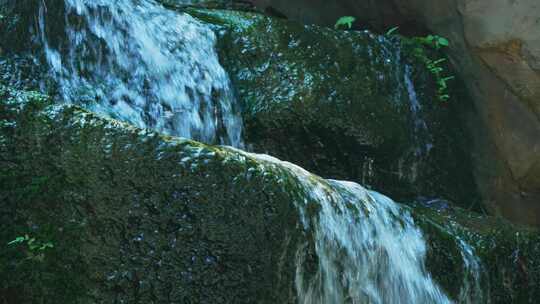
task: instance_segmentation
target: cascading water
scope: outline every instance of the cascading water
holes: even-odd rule
[[[315,244],[320,262],[320,268],[315,277],[308,282],[299,281],[299,288],[303,303],[451,303],[445,294],[440,290],[427,273],[423,264],[426,252],[426,246],[420,231],[414,226],[411,216],[402,210],[389,199],[375,192],[367,191],[357,184],[330,180],[329,184],[335,192],[316,196],[321,202],[321,214],[314,224]],[[362,212],[366,212],[367,216],[362,216]]]
[[[40,37],[45,50],[46,59],[58,84],[60,93],[67,102],[82,103],[91,110],[143,127],[151,128],[166,134],[190,138],[206,142],[242,146],[241,136],[242,124],[226,72],[220,65],[215,50],[216,38],[214,32],[188,15],[168,10],[152,0],[65,0],[65,40],[54,45],[48,37],[48,24],[58,20],[47,20],[57,18],[48,15],[46,1],[41,3],[39,21]]]
[[[439,304],[453,303],[431,277],[424,265],[427,251],[427,246],[421,231],[415,224],[411,214],[388,198],[376,192],[367,190],[356,183],[322,179],[293,164],[265,155],[243,153],[285,174],[292,174],[302,185],[304,193],[300,196],[304,199],[297,202],[305,232],[312,235],[318,263],[315,273],[306,263],[307,244],[302,244],[298,247],[296,265],[296,288],[300,304],[336,303],[405,304],[435,303]],[[480,263],[472,250],[464,241],[458,240],[466,269],[474,277],[472,281],[465,280],[460,296],[459,303],[471,303],[471,296],[481,300],[481,292],[479,284]]]

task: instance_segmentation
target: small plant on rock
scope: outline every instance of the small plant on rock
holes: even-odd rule
[[[450,44],[449,40],[439,35],[428,35],[424,37],[414,37],[410,38],[401,36],[401,41],[406,45],[412,47],[412,55],[423,63],[435,78],[437,85],[437,94],[440,101],[448,101],[450,97],[448,90],[448,82],[456,77],[453,76],[445,76],[445,69],[443,64],[448,60],[446,58],[434,59],[430,58],[428,47],[439,53],[444,48],[449,46]],[[397,33],[398,27],[394,27],[387,31],[386,36],[390,36]],[[431,53],[435,53],[432,50]]]
[[[447,82],[455,78],[454,76],[449,76],[445,77],[441,74],[444,72],[444,68],[439,65],[447,60],[443,58],[434,61],[430,60],[427,61],[427,67],[430,72],[435,76],[437,82],[439,99],[442,101],[447,101],[450,97],[448,93],[448,87]]]
[[[343,28],[350,29],[352,28],[352,24],[355,22],[356,18],[351,16],[344,16],[340,18],[339,18],[336,23],[334,27],[337,29]]]

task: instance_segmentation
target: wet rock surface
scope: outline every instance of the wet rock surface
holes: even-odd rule
[[[2,202],[0,242],[7,243],[19,235],[29,234],[41,241],[50,241],[55,246],[36,261],[28,250],[10,246],[0,252],[0,296],[5,303],[86,303],[123,301],[133,303],[296,303],[295,274],[295,258],[299,244],[312,242],[310,233],[304,234],[296,204],[308,198],[305,186],[286,170],[228,148],[206,146],[196,142],[163,136],[95,115],[74,106],[53,105],[45,95],[1,87],[0,154],[3,165],[0,172],[0,197]],[[409,209],[427,239],[427,266],[435,279],[454,300],[474,293],[466,290],[467,286],[476,290],[480,304],[491,298],[491,303],[534,303],[538,293],[540,248],[536,231],[515,227],[502,221],[451,208],[438,210],[414,204]],[[309,245],[305,252],[313,272],[317,267],[317,258]],[[307,216],[317,218],[319,208],[311,208]],[[477,273],[471,261],[480,262]],[[464,248],[469,248],[471,257],[464,256]],[[479,260],[470,259],[474,254]]]
[[[292,301],[294,251],[292,247],[302,237],[297,226],[298,216],[291,204],[295,186],[277,182],[277,176],[262,175],[255,162],[225,149],[210,147],[194,142],[165,137],[115,121],[103,119],[76,107],[51,105],[47,97],[35,93],[17,92],[1,87],[1,170],[2,228],[1,241],[4,245],[17,235],[30,234],[39,239],[51,241],[55,246],[46,256],[44,262],[25,261],[23,252],[16,248],[2,249],[2,259],[0,294],[12,299],[8,303],[91,303],[99,302],[160,303],[288,303]]]
[[[429,248],[426,265],[434,277],[454,299],[461,299],[465,303],[535,303],[540,293],[538,286],[540,279],[540,247],[538,230],[516,226],[504,219],[484,216],[458,208],[447,208],[443,209],[423,204],[412,204],[413,214],[417,223],[425,233]],[[467,287],[470,290],[477,290],[466,297],[459,297]]]
[[[251,13],[213,10],[188,10],[190,14],[217,26],[221,36],[218,46],[222,63],[229,73],[244,111],[245,140],[255,152],[267,153],[300,165],[324,177],[352,180],[386,193],[398,200],[407,200],[419,195],[440,196],[465,205],[474,201],[475,188],[465,147],[467,140],[449,105],[438,100],[434,81],[421,62],[411,55],[412,50],[398,39],[390,39],[367,32],[345,32],[314,26],[305,26],[297,23]]]

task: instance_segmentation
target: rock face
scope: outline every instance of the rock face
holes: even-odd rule
[[[411,50],[398,39],[390,39],[367,32],[352,33],[315,26],[304,26],[298,23],[263,16],[259,14],[209,10],[189,10],[190,14],[216,26],[221,38],[218,46],[222,63],[228,71],[240,101],[244,108],[245,140],[255,152],[270,154],[299,165],[327,178],[351,180],[370,186],[399,200],[410,200],[419,195],[444,197],[468,207],[474,202],[476,189],[470,169],[470,164],[464,149],[466,141],[447,104],[437,100],[435,84],[424,64],[411,55]]]
[[[270,11],[278,11],[283,15],[309,23],[332,25],[341,15],[355,15],[359,20],[359,26],[367,26],[383,31],[393,26],[400,25],[405,33],[415,33],[431,31],[448,38],[452,42],[449,54],[455,66],[464,80],[474,100],[475,111],[468,114],[470,133],[474,135],[475,173],[485,203],[491,210],[517,222],[540,224],[540,138],[540,19],[540,2],[533,0],[521,1],[489,0],[427,1],[423,0],[399,1],[331,1],[302,1],[254,0],[257,5]]]
[[[35,15],[37,6],[35,1],[29,0],[18,1],[8,0],[0,0],[0,55],[2,55],[2,49],[10,49],[19,51],[28,46],[29,39],[29,28],[33,18]]]

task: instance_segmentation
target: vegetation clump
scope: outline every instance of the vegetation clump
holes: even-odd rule
[[[385,35],[390,36],[395,35],[399,36],[405,47],[412,50],[412,55],[425,65],[426,68],[430,71],[434,78],[438,87],[437,92],[437,97],[440,101],[447,102],[450,98],[448,81],[453,80],[455,77],[447,73],[448,68],[443,65],[447,60],[441,52],[442,49],[449,47],[450,43],[448,39],[438,35],[429,35],[422,37],[407,37],[397,34],[399,27],[393,27],[387,31]],[[345,16],[340,18],[339,18],[335,25],[335,29],[351,29],[356,18],[349,16]],[[437,56],[440,58],[433,58]]]
[[[448,68],[444,64],[447,60],[441,50],[447,47],[449,47],[450,43],[447,39],[438,35],[428,35],[424,37],[407,37],[400,35],[399,36],[405,48],[411,49],[411,54],[424,65],[430,71],[434,78],[438,87],[437,92],[437,96],[439,100],[445,102],[449,100],[450,96],[448,82],[456,77],[448,74]],[[386,35],[389,36],[397,34],[398,27],[394,27],[389,30]]]

